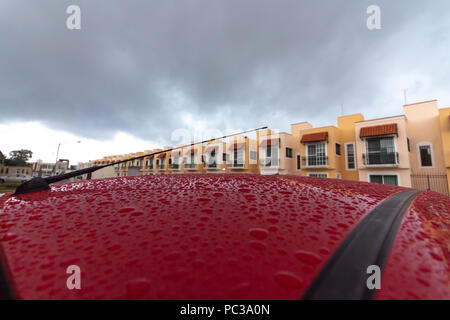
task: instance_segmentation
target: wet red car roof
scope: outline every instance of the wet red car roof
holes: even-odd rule
[[[212,175],[169,175],[117,178],[53,185],[51,190],[16,196],[6,195],[0,198],[0,244],[16,296],[25,299],[299,299],[346,236],[368,213],[385,199],[404,188],[340,180],[290,176]],[[376,298],[449,298],[449,219],[450,198],[427,192],[419,195],[404,218],[383,275],[383,286]],[[68,290],[66,267],[77,264],[82,270],[82,290]]]

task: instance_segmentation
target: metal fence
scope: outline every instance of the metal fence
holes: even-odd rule
[[[433,191],[441,193],[450,196],[448,185],[447,174],[412,174],[411,176],[412,186],[413,188],[426,191]]]

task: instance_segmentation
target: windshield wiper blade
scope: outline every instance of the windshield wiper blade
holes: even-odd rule
[[[265,126],[260,128],[249,130],[233,134],[215,138],[206,140],[200,142],[188,144],[183,146],[172,148],[148,154],[124,160],[113,162],[109,164],[99,166],[95,166],[83,169],[78,170],[71,172],[53,176],[43,178],[41,177],[35,177],[29,180],[24,182],[17,187],[13,195],[27,194],[28,193],[46,190],[50,189],[50,184],[58,182],[75,177],[86,174],[90,174],[100,169],[111,166],[155,155],[200,144],[206,143],[211,141],[228,138],[229,137],[260,130],[266,129],[269,127]]]

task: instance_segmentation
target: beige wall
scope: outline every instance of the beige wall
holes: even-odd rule
[[[357,156],[357,161],[359,173],[359,180],[369,182],[369,175],[372,174],[393,174],[398,175],[399,185],[407,187],[411,187],[411,169],[410,160],[407,143],[407,128],[405,116],[398,116],[392,117],[365,121],[355,123],[356,148]],[[363,160],[363,155],[366,151],[365,140],[360,138],[360,132],[361,128],[366,127],[389,124],[393,123],[397,123],[398,136],[394,136],[395,148],[399,155],[399,164],[396,166],[383,165],[379,166],[365,166]]]
[[[359,180],[358,163],[356,153],[356,144],[357,138],[355,132],[355,122],[365,121],[363,115],[358,113],[357,114],[342,116],[337,118],[339,133],[339,141],[341,144],[341,149],[340,166],[341,170],[342,178],[346,180]],[[355,169],[347,170],[346,155],[346,144],[351,143],[355,144],[354,145],[355,157]]]
[[[300,151],[300,144],[299,139],[297,139],[292,135],[284,132],[277,134],[268,134],[260,136],[259,149],[259,156],[260,172],[263,174],[281,174],[300,175],[301,171],[296,169],[296,161],[297,155]],[[279,163],[278,167],[264,167],[261,159],[263,159],[266,148],[260,144],[266,140],[277,140],[280,142],[277,144],[278,152]],[[292,158],[288,158],[286,155],[286,148],[292,148]]]
[[[206,147],[205,148],[205,159],[206,163],[204,168],[205,172],[212,173],[222,173],[226,172],[227,168],[227,164],[226,161],[223,161],[223,155],[227,150],[226,143],[221,140],[222,139],[216,139],[218,140],[209,141]],[[208,165],[210,158],[211,154],[211,150],[206,151],[206,150],[209,146],[210,147],[214,148],[216,154],[215,159],[216,157],[216,167],[208,167]]]
[[[450,108],[444,108],[439,110],[440,125],[443,149],[443,153],[445,160],[444,164],[446,168],[447,179],[448,183],[448,190],[450,190]]]
[[[337,127],[333,126],[327,126],[325,127],[313,128],[301,130],[296,130],[300,135],[298,139],[301,141],[301,137],[306,134],[318,133],[319,132],[328,132],[328,139],[326,142],[326,154],[328,158],[328,166],[326,167],[314,168],[316,167],[305,167],[302,159],[301,169],[301,175],[306,176],[311,173],[327,173],[329,178],[337,178],[337,173],[341,172],[340,161],[340,157],[344,157],[341,152],[341,156],[336,156],[336,142],[340,143],[338,131]],[[302,158],[308,155],[306,150],[308,143],[299,143],[299,151]],[[342,143],[341,146],[342,149]]]
[[[21,174],[32,175],[32,167],[12,166],[4,166],[0,164],[0,175],[4,175]]]
[[[92,179],[96,179],[107,178],[116,177],[117,175],[116,171],[114,166],[110,166],[99,170],[92,173]]]
[[[445,167],[441,134],[439,114],[437,100],[408,105],[404,106],[404,111],[406,118],[406,123],[408,135],[410,142],[410,150],[411,168],[414,173],[441,173],[445,172]],[[430,144],[432,151],[432,167],[421,167],[420,159],[419,146],[422,144]]]

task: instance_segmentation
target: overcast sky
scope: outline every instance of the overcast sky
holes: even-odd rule
[[[408,103],[438,98],[440,107],[450,107],[450,1],[376,0],[182,0],[124,1],[0,0],[0,151],[6,154],[15,149],[28,148],[35,152],[34,160],[54,161],[58,142],[63,142],[60,157],[69,158],[73,162],[95,159],[104,155],[137,151],[180,143],[170,139],[176,129],[201,130],[216,129],[222,132],[266,125],[287,132],[290,123],[308,121],[315,126],[335,125],[343,104],[344,114],[363,113],[366,119],[402,114],[405,87]],[[66,26],[66,9],[71,3],[81,7],[81,30],[68,30]],[[373,3],[381,7],[381,30],[370,30],[366,27],[367,7]]]

